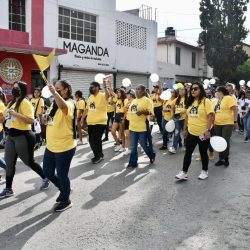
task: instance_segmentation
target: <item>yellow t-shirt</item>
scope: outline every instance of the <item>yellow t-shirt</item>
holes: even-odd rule
[[[42,109],[44,106],[44,100],[41,98],[32,98],[31,101],[30,101],[34,109],[34,113],[36,109],[36,106],[37,108],[37,112],[36,113],[37,116],[42,115],[43,111],[42,113]],[[38,105],[38,108],[37,106],[37,105]]]
[[[75,106],[72,100],[67,100],[66,103],[67,103],[68,111],[67,115],[63,113],[61,109],[58,108],[53,119],[52,125],[47,125],[46,134],[47,149],[52,152],[55,153],[61,153],[72,149],[76,147],[76,140],[74,139],[73,126],[74,112]]]
[[[134,99],[131,104],[128,111],[129,113],[129,119],[130,123],[129,126],[129,130],[136,132],[143,132],[147,131],[146,122],[147,116],[143,115],[139,116],[136,114],[138,110],[139,111],[146,110],[152,114],[153,114],[153,108],[152,103],[149,98],[145,97],[143,97],[139,99]]]
[[[107,106],[108,102],[104,93],[99,92],[96,96],[92,95],[88,98],[87,105],[88,114],[87,117],[87,124],[90,125],[106,125],[107,123]]]
[[[6,118],[6,127],[10,129],[13,128],[13,129],[22,130],[24,131],[31,130],[31,124],[28,124],[24,122],[16,117],[12,115],[8,115]],[[19,107],[18,113],[19,113],[28,117],[29,118],[34,119],[34,109],[32,105],[29,100],[25,99],[24,98]],[[14,109],[16,105],[16,103],[15,103],[8,109]]]
[[[234,123],[234,115],[232,110],[230,109],[235,106],[237,107],[237,101],[234,97],[230,96],[224,96],[220,103],[219,99],[217,102],[215,102],[214,110],[215,108],[215,125],[233,125]]]
[[[115,111],[116,109],[116,114],[122,113],[126,112],[124,110],[124,108],[128,102],[128,101],[126,98],[123,103],[121,99],[117,99],[116,102]]]
[[[185,106],[185,99],[183,96],[180,100],[179,104],[177,106],[176,103],[177,98],[173,101],[173,105],[175,105],[175,114],[179,114],[184,111],[186,111]],[[180,120],[181,120],[185,119],[186,115],[186,112],[184,112],[180,117],[179,121]]]
[[[205,133],[205,132],[207,129],[207,125],[208,121],[207,116],[212,113],[214,113],[213,105],[211,101],[208,99],[206,98],[202,100],[200,104],[198,104],[198,101],[194,101],[194,103],[187,109],[188,121],[188,129],[189,133],[195,136],[200,136]]]
[[[154,108],[162,106],[162,102],[159,98],[159,94],[154,93],[154,94],[151,95],[151,100],[153,101],[154,107]]]
[[[79,99],[76,103],[77,114],[77,118],[81,118],[81,111],[84,111],[85,109],[85,101],[83,99]]]
[[[4,111],[5,113],[6,108],[3,102],[0,100],[0,113],[3,117],[4,115]],[[3,125],[4,124],[0,123],[0,132],[4,131],[3,130]]]
[[[107,111],[108,113],[116,111],[115,110],[115,98],[111,96],[111,97],[108,98],[108,102]]]
[[[172,105],[174,102],[174,100],[170,100],[172,99],[165,101],[163,104],[163,114],[164,120],[168,121],[172,119],[171,112]]]

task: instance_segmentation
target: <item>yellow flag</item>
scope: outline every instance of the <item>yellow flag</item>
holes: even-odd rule
[[[183,88],[184,88],[184,85],[183,84],[179,82],[177,85],[177,87],[178,89]]]
[[[33,57],[37,64],[41,72],[45,71],[50,65],[53,60],[55,56],[55,49],[53,49],[53,50],[47,57],[33,54]]]

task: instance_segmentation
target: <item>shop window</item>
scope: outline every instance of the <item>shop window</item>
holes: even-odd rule
[[[96,20],[97,22],[96,16],[74,10],[71,10],[63,7],[59,7],[59,29],[58,33],[59,37],[74,40],[96,43],[96,27],[97,29]]]
[[[146,50],[147,48],[147,28],[143,27],[137,25],[131,24],[121,21],[116,20],[116,43],[117,45]]]
[[[15,30],[25,32],[25,0],[9,0],[9,29],[11,30]]]

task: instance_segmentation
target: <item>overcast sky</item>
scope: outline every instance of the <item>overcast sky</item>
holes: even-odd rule
[[[123,10],[138,8],[143,4],[150,6],[157,9],[158,35],[163,37],[165,28],[169,26],[174,27],[177,31],[177,36],[179,39],[192,44],[197,44],[198,36],[200,32],[199,7],[200,0],[117,0],[117,9],[122,11]],[[247,16],[246,27],[250,30],[250,3],[249,6],[249,11],[247,12]],[[250,33],[245,42],[250,43]],[[187,29],[194,29],[192,30],[185,30]]]

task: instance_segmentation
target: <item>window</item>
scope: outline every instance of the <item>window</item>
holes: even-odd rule
[[[194,52],[192,52],[192,68],[196,68],[196,53]]]
[[[9,0],[9,29],[11,30],[15,30],[25,32],[25,0]]]
[[[181,48],[177,47],[176,48],[176,65],[181,65]]]
[[[59,37],[68,39],[88,42],[92,43],[96,43],[96,16],[95,16],[74,10],[71,10],[63,7],[59,7]]]

